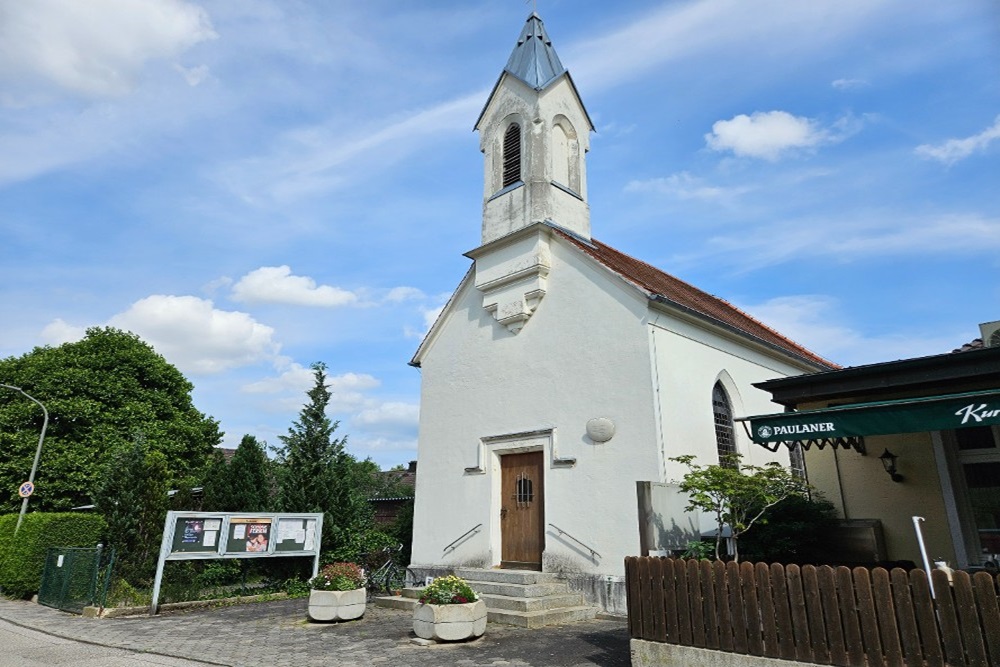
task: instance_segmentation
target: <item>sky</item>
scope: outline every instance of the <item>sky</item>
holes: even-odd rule
[[[483,165],[474,124],[533,6],[520,0],[218,0],[0,0],[0,358],[79,339],[89,326],[112,326],[135,332],[192,380],[197,409],[219,420],[229,447],[247,433],[276,445],[305,403],[313,362],[325,362],[333,395],[328,411],[353,454],[388,467],[415,459],[421,373],[408,364],[426,331],[471,264],[462,254],[480,245]],[[596,126],[586,161],[593,236],[735,304],[790,338],[842,366],[947,352],[979,336],[978,323],[1000,320],[1000,9],[994,0],[914,3],[910,0],[707,0],[606,2],[538,0],[538,11]]]

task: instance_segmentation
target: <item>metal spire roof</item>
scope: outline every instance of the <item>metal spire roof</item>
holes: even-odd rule
[[[534,11],[528,18],[515,47],[509,58],[504,70],[539,92],[555,79],[567,71],[558,57],[546,32],[542,20]]]

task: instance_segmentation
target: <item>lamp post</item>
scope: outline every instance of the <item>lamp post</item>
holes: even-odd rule
[[[44,405],[39,401],[25,392],[21,388],[5,384],[0,384],[1,387],[17,391],[40,406],[43,412],[43,423],[33,463],[29,477],[28,482],[33,485],[35,476],[39,462],[48,422],[48,412]],[[16,536],[27,510],[29,500],[29,496],[26,495],[23,499],[22,505],[14,534]]]

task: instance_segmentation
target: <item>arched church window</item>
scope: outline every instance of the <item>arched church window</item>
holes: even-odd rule
[[[712,400],[714,421],[720,465],[731,467],[739,467],[735,456],[737,452],[731,404],[727,394],[721,383],[717,382],[713,389]]]
[[[520,127],[516,123],[510,125],[505,132],[503,142],[503,158],[502,187],[506,187],[515,183],[521,180],[521,138]]]
[[[552,137],[552,180],[565,186],[570,187],[570,170],[569,139],[564,128],[559,123],[553,126]]]

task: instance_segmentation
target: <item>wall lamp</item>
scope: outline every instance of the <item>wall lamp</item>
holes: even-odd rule
[[[878,457],[881,462],[886,473],[889,475],[893,482],[902,482],[904,478],[897,471],[897,462],[898,456],[892,453],[886,448],[882,455]]]

